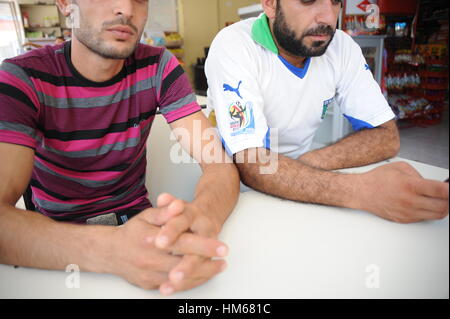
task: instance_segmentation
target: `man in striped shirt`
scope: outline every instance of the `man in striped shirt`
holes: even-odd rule
[[[187,78],[176,58],[165,49],[138,44],[148,15],[148,0],[58,0],[57,4],[63,13],[79,20],[80,25],[73,28],[73,40],[60,45],[44,48],[4,61],[0,69],[0,224],[0,262],[37,268],[63,269],[70,264],[77,264],[86,271],[114,273],[139,286],[150,289],[158,288],[165,294],[196,287],[224,269],[225,261],[211,258],[225,256],[228,248],[215,238],[237,201],[239,180],[235,167],[231,163],[211,163],[195,157],[204,170],[193,201],[189,204],[168,194],[160,195],[156,208],[151,208],[145,184],[146,163],[146,142],[158,108],[173,129],[184,128],[194,137],[194,121],[199,122],[204,131],[211,127],[201,111]],[[36,212],[24,211],[13,207],[29,184]],[[183,147],[192,154],[199,154],[210,143],[221,144],[215,137],[207,141],[189,143],[193,138],[180,140]]]

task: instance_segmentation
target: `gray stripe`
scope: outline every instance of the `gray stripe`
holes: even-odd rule
[[[41,92],[37,91],[37,93],[40,103],[45,104],[46,106],[63,109],[72,108],[83,108],[81,109],[100,107],[107,107],[113,104],[118,103],[124,100],[128,99],[132,96],[140,92],[148,90],[155,87],[155,81],[154,77],[152,77],[138,82],[134,85],[116,94],[108,96],[104,96],[89,98],[56,98],[45,94]]]
[[[192,93],[183,98],[180,99],[174,103],[167,106],[161,107],[160,108],[160,112],[164,115],[165,115],[170,112],[175,111],[184,106],[188,104],[196,101],[196,98],[194,94]]]
[[[130,194],[134,191],[139,187],[145,184],[145,176],[129,190],[126,192],[119,195],[118,196],[93,203],[81,205],[77,204],[57,203],[45,200],[40,199],[33,196],[34,199],[39,206],[40,207],[46,210],[56,211],[61,212],[70,212],[80,210],[86,207],[94,204],[98,204],[120,200],[124,198]]]
[[[158,67],[156,78],[156,91],[158,95],[160,93],[163,79],[163,74],[167,64],[174,56],[169,50],[165,49],[161,57]]]
[[[27,135],[36,140],[39,140],[35,129],[34,129],[22,124],[14,123],[4,121],[0,121],[0,130],[4,130],[18,132],[23,133]]]
[[[13,75],[24,82],[28,85],[34,90],[35,89],[33,84],[29,77],[22,68],[14,64],[6,62],[3,62],[0,66],[0,70],[3,70]]]
[[[42,164],[36,161],[34,164],[34,166],[52,175],[62,179],[78,183],[84,186],[92,188],[101,187],[110,185],[114,184],[122,178],[124,177],[122,176],[110,181],[94,181],[76,178],[64,176],[46,167]],[[143,152],[140,157],[136,159],[133,163],[128,169],[129,172],[131,170],[138,165],[144,156],[145,156],[146,152]]]
[[[64,175],[62,175],[48,168],[39,162],[35,161],[34,166],[50,174],[62,179],[70,181],[75,182],[84,186],[92,188],[101,187],[111,185],[116,183],[122,176],[118,178],[108,181],[94,181],[78,178],[69,177]]]
[[[84,151],[60,151],[48,146],[43,143],[42,147],[46,150],[53,153],[63,156],[71,158],[80,158],[93,157],[103,155],[111,151],[122,151],[128,148],[131,148],[139,145],[141,138],[131,138],[126,141],[108,145],[104,145],[97,149],[88,150]]]

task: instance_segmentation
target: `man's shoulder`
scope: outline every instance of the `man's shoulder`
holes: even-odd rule
[[[335,33],[334,37],[327,51],[327,53],[334,51],[341,52],[349,49],[353,49],[355,45],[357,45],[355,41],[350,35],[343,31],[338,29]]]
[[[167,51],[167,49],[163,47],[159,47],[147,45],[148,44],[139,43],[136,48],[134,55],[134,56],[136,60],[155,59],[159,61],[160,57]]]
[[[256,18],[250,18],[235,23],[222,29],[217,35],[214,40],[213,43],[219,42],[224,45],[246,44],[251,45],[255,43],[252,38],[252,28],[253,24],[256,20]]]
[[[22,68],[31,69],[37,68],[40,69],[49,69],[55,65],[55,61],[58,54],[64,54],[64,44],[59,45],[50,46],[48,45],[42,48],[32,50],[25,53],[12,58],[6,59],[2,62],[13,64]]]

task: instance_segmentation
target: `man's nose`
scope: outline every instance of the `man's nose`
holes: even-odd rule
[[[114,13],[116,15],[122,15],[128,18],[132,18],[134,14],[134,0],[116,0],[112,2]]]
[[[337,22],[338,17],[341,6],[335,4],[333,0],[319,0],[317,4],[315,16],[315,22],[318,24],[322,24],[327,25],[334,26],[338,23]]]

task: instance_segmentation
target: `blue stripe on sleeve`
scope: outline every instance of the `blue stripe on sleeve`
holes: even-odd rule
[[[270,128],[268,128],[267,133],[264,140],[264,148],[271,150],[270,149],[271,144],[270,137]]]
[[[224,139],[222,137],[221,139],[222,143],[227,153],[230,157],[233,157],[233,153],[231,151],[228,147]]]
[[[363,129],[370,129],[375,128],[370,124],[368,123],[363,121],[349,116],[344,114],[344,117],[349,121],[352,126],[354,131],[359,131]]]

